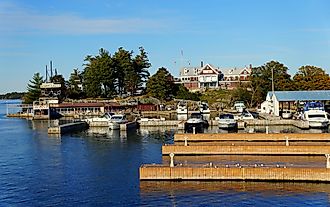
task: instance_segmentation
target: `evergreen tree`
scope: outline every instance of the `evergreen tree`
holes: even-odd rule
[[[27,85],[27,92],[25,96],[24,97],[24,103],[28,104],[32,104],[34,100],[35,101],[38,100],[40,96],[41,92],[41,91],[40,87],[43,82],[43,77],[39,74],[41,73],[35,73],[32,78]]]
[[[83,94],[81,86],[82,82],[82,75],[78,69],[74,69],[70,76],[68,83],[68,87],[67,92],[68,98],[74,99],[78,99],[83,97]]]
[[[153,97],[157,98],[161,100],[164,100],[172,95],[173,95],[175,85],[173,80],[173,76],[168,72],[166,68],[162,67],[163,68],[159,68],[157,72],[152,76],[150,78],[147,82],[146,87],[147,85],[147,94]]]

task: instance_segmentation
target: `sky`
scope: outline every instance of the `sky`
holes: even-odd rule
[[[54,68],[67,79],[74,68],[83,70],[84,58],[88,55],[97,55],[100,48],[104,48],[112,54],[122,47],[137,54],[140,46],[144,47],[147,53],[151,64],[150,73],[154,74],[160,66],[167,68],[174,76],[178,76],[180,67],[185,66],[199,66],[201,61],[222,68],[244,67],[248,65],[259,66],[273,60],[279,61],[287,66],[291,75],[295,74],[300,66],[307,65],[312,65],[320,67],[330,74],[330,0],[203,0],[145,0],[141,1],[131,0],[27,0],[0,0],[0,94],[15,91],[24,92],[34,73],[39,72],[45,77],[45,68],[52,59]]]

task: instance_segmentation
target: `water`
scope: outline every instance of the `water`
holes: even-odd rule
[[[127,133],[111,132],[100,129],[95,129],[81,133],[69,135],[65,135],[60,138],[52,137],[47,135],[47,122],[37,121],[30,121],[23,119],[10,119],[5,117],[6,107],[0,103],[0,206],[330,206],[330,184],[282,183],[228,182],[140,182],[138,178],[138,167],[144,163],[157,163],[168,162],[168,158],[161,156],[161,144],[173,142],[173,135],[175,130],[163,128],[143,129]],[[194,162],[208,161],[206,156]],[[319,162],[318,158],[312,159],[308,162]],[[186,158],[182,157],[192,163],[194,158]],[[303,163],[300,157],[296,162]],[[255,158],[248,157],[247,161]],[[273,158],[268,158],[270,163]]]

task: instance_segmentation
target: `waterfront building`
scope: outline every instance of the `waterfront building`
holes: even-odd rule
[[[204,65],[202,61],[200,67],[185,67],[181,68],[180,73],[178,78],[175,78],[175,82],[178,84],[183,84],[188,90],[193,91],[199,91],[204,90],[209,88],[212,89],[216,89],[220,88],[225,89],[235,89],[239,84],[243,83],[247,83],[251,74],[252,68],[252,64],[248,67],[241,68],[227,69],[221,69],[218,67],[208,64]]]
[[[330,94],[330,90],[315,90],[311,91],[280,91],[268,92],[266,99],[261,105],[260,113],[266,113],[271,114],[276,116],[280,116],[280,115],[283,110],[292,110],[290,109],[298,110],[304,103],[313,101],[322,103],[326,111],[329,110]]]

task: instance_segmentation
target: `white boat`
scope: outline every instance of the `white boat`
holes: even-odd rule
[[[237,127],[237,121],[235,119],[233,114],[222,114],[219,116],[218,127],[221,129],[232,129]]]
[[[209,125],[207,120],[204,120],[202,114],[199,112],[192,112],[188,120],[186,121],[185,126],[185,131],[188,132],[193,131],[194,126],[195,128],[195,132],[203,132],[203,129],[208,127],[208,125]]]
[[[234,105],[234,108],[237,112],[242,113],[245,109],[246,107],[243,101],[236,101]]]
[[[241,115],[239,115],[237,119],[240,120],[253,120],[256,118],[248,111],[246,110],[242,112]]]
[[[126,119],[126,115],[122,114],[116,114],[112,116],[109,122],[109,129],[116,130],[116,129],[120,129],[120,124],[124,124],[128,122],[127,117]]]
[[[309,127],[314,128],[323,128],[328,127],[329,121],[328,117],[328,113],[324,110],[323,104],[322,104],[318,102],[310,102],[305,104],[304,109],[303,116],[303,120],[308,121],[309,125]]]
[[[205,102],[201,102],[199,105],[199,109],[202,114],[210,114],[210,110],[208,104]]]
[[[188,113],[187,104],[185,101],[181,101],[177,104],[177,108],[176,110],[177,114],[186,114]]]
[[[303,120],[308,121],[310,127],[313,128],[323,128],[328,127],[329,122],[328,115],[325,111],[321,110],[308,110],[303,113]]]
[[[113,112],[108,112],[103,115],[99,117],[89,118],[84,120],[88,123],[86,124],[89,124],[99,122],[108,122],[110,121],[112,116],[115,115]]]

